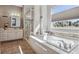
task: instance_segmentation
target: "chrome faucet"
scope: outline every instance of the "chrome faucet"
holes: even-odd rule
[[[62,40],[58,40],[62,42],[65,49],[69,49],[67,47],[67,44]]]

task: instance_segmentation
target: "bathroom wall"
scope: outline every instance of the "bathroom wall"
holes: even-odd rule
[[[22,22],[22,14],[21,16],[22,11],[22,7],[15,6],[11,5],[0,5],[0,28],[5,26],[3,25],[6,23],[8,23],[8,27],[12,26],[10,24],[10,19],[11,15],[15,15],[20,16],[21,19],[20,19]],[[22,24],[21,23],[21,25],[22,25]]]
[[[39,25],[40,27],[40,22],[41,10],[40,11],[41,7],[40,5],[36,5],[35,7],[34,5],[34,24],[33,28],[34,30],[34,34],[36,34],[36,32],[39,32],[40,35],[41,30],[40,32],[40,28]]]
[[[34,6],[34,16],[35,14],[34,19],[34,31],[37,27],[39,23],[41,28],[40,30],[40,34],[43,34],[44,30],[45,31],[51,30],[50,29],[51,18],[50,20],[51,13],[50,15],[51,11],[51,7],[53,6],[49,5],[51,6],[43,5],[41,6],[37,5],[39,6]],[[40,16],[41,16],[41,17],[40,18]]]

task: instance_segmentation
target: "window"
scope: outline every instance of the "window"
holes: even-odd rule
[[[51,26],[53,34],[56,36],[69,39],[73,40],[74,39],[78,40],[79,38],[79,18],[72,19],[74,18],[64,19],[64,17],[62,21],[60,17],[60,20],[55,21],[57,20],[51,22]],[[76,7],[78,7],[79,9],[79,5],[57,5],[59,6],[54,6],[56,7],[52,8],[52,15],[57,15],[58,17],[58,13],[62,14],[60,13],[63,12],[67,11],[72,8],[72,9]],[[65,18],[67,14],[68,15],[67,13],[65,16]],[[73,14],[74,14],[74,13],[73,12]],[[64,14],[63,13],[63,15],[64,15]],[[70,16],[70,15],[69,14],[69,16]]]
[[[56,5],[53,9],[52,7],[52,12],[51,10],[52,14],[56,14],[67,10],[75,7],[78,7],[79,5]]]
[[[51,23],[53,23],[53,27],[79,27],[79,19],[72,19],[70,20],[57,21]]]

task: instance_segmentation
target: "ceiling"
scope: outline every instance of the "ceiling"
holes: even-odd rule
[[[16,5],[14,6],[23,7],[23,5],[22,5]]]

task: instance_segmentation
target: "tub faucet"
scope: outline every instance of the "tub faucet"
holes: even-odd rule
[[[63,47],[66,49],[67,49],[67,44],[62,40],[58,40],[63,43]]]
[[[46,40],[47,40],[47,33],[44,33],[44,35],[43,39]]]

